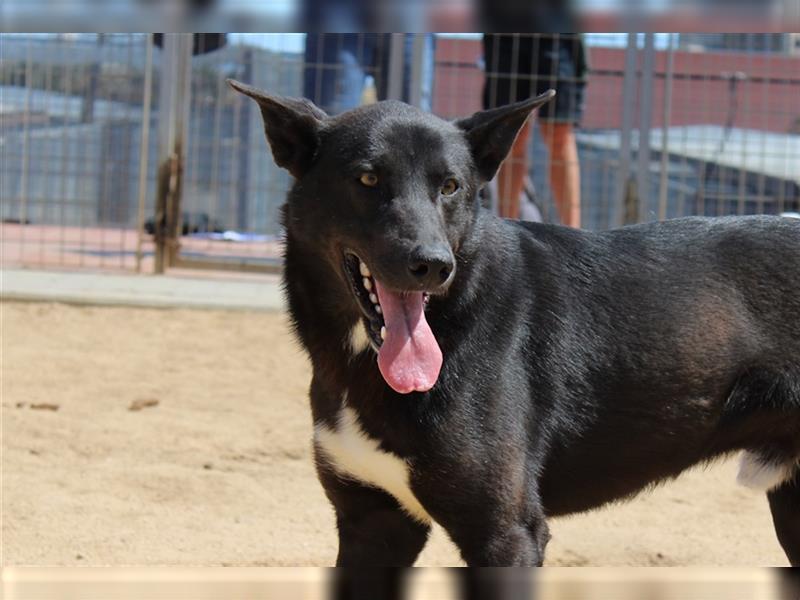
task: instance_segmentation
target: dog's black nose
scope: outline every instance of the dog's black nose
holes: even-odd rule
[[[409,257],[408,268],[415,280],[426,289],[434,289],[447,281],[454,268],[454,258],[449,248],[443,245],[427,247],[418,246]]]

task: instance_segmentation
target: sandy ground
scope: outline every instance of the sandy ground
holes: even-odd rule
[[[62,305],[6,302],[2,307],[3,563],[13,565],[331,565],[337,552],[333,516],[314,474],[310,454],[311,423],[306,398],[310,366],[289,334],[284,314],[214,311],[79,307]],[[695,471],[625,505],[553,522],[547,565],[786,565],[785,559],[775,539],[765,497],[735,486],[735,462]],[[432,566],[460,564],[456,550],[438,528],[417,564]],[[57,405],[57,410],[42,409],[41,404]]]

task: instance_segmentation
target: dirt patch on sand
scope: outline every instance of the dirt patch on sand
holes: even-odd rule
[[[285,314],[88,307],[6,302],[2,308],[3,554],[5,565],[331,565],[336,555],[333,513],[317,481],[310,456],[311,422],[306,396],[310,377],[309,364],[290,335]],[[553,565],[783,565],[787,564],[774,535],[765,497],[735,486],[735,463],[727,462],[703,471],[697,470],[627,504],[553,522],[547,563]],[[460,564],[456,550],[438,528],[417,564],[432,566]],[[58,406],[58,410],[31,410],[36,405]]]

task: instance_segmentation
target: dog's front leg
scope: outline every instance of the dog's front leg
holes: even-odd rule
[[[545,546],[549,537],[546,522],[543,520],[535,526],[527,525],[523,523],[511,523],[494,528],[486,528],[484,523],[476,522],[471,525],[472,531],[467,531],[453,538],[460,549],[463,558],[469,567],[519,567],[542,566]]]
[[[393,497],[382,491],[351,480],[340,478],[335,472],[320,470],[320,478],[324,488],[336,511],[339,545],[336,565],[340,567],[411,567],[427,541],[430,530],[429,524],[413,518],[401,508]]]
[[[542,565],[546,545],[550,538],[548,526],[542,510],[537,506],[531,507],[529,501],[524,508],[499,495],[485,495],[472,493],[463,495],[461,500],[472,498],[476,504],[470,507],[463,506],[442,511],[436,510],[430,514],[443,526],[459,549],[463,559],[471,567],[526,567]]]
[[[427,540],[430,527],[412,519],[397,506],[387,506],[383,508],[377,508],[361,515],[345,514],[337,510],[337,522],[339,538],[339,548],[336,565],[340,567],[350,566],[367,567],[412,567]]]
[[[471,567],[519,567],[542,566],[545,548],[550,536],[544,510],[538,494],[538,482],[529,476],[533,471],[526,462],[527,454],[521,437],[512,433],[502,437],[507,440],[516,439],[517,443],[488,445],[481,449],[472,448],[470,453],[445,452],[433,459],[435,467],[424,468],[422,464],[416,471],[415,488],[418,497],[433,519],[445,529],[458,548],[464,561]],[[442,443],[442,448],[458,448],[463,442]],[[432,474],[448,473],[447,485],[443,487],[441,478]],[[495,453],[500,448],[505,451]]]

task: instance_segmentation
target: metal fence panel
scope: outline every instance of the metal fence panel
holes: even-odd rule
[[[707,35],[602,36],[585,35],[589,66],[585,111],[577,130],[582,226],[600,230],[626,222],[686,216],[800,211],[800,56],[791,34],[723,36]],[[0,181],[3,261],[8,264],[125,269],[135,269],[137,244],[141,245],[144,272],[152,271],[152,241],[159,119],[157,101],[146,123],[144,103],[148,37],[134,34],[4,35],[0,39],[0,87],[2,114]],[[291,180],[271,159],[257,107],[228,88],[224,78],[234,77],[275,93],[309,97],[333,114],[357,103],[391,96],[404,99],[449,119],[481,109],[486,69],[480,35],[358,34],[329,36],[293,34],[229,34],[221,48],[192,57],[190,103],[181,200],[180,256],[196,266],[264,267],[280,264],[280,208]],[[528,160],[531,189],[543,220],[560,221],[552,190],[550,157],[536,126]],[[158,99],[163,49],[152,51],[152,98]],[[146,231],[141,239],[136,228],[142,214]],[[514,76],[523,82],[533,74],[520,72]],[[520,41],[540,34],[519,34]],[[142,132],[148,132],[144,153]]]
[[[2,197],[2,244],[4,264],[134,269],[138,204],[140,145],[142,130],[145,36],[128,34],[110,35],[58,35],[38,36],[3,34],[0,40],[0,93],[2,100],[0,139],[0,193]]]

